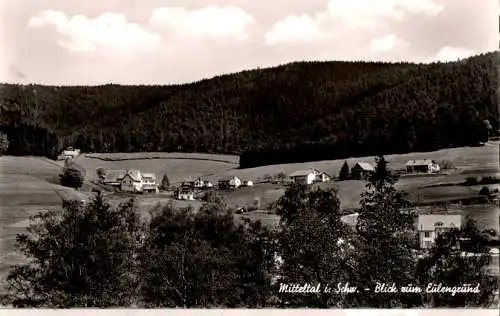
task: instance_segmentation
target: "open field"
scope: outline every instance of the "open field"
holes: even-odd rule
[[[171,183],[176,183],[191,177],[208,176],[220,173],[238,167],[238,156],[222,156],[203,154],[151,153],[133,153],[131,154],[102,154],[80,155],[73,160],[87,170],[88,180],[96,180],[96,169],[100,167],[107,169],[138,169],[142,172],[150,172],[155,173],[160,181],[163,174],[167,173]],[[64,162],[59,162],[62,166]],[[110,160],[101,160],[105,158]]]
[[[62,199],[81,199],[87,197],[86,193],[80,192],[52,183],[59,173],[61,168],[56,164],[51,163],[37,157],[0,157],[0,271],[0,275],[5,275],[8,265],[18,263],[21,257],[14,250],[15,237],[17,233],[24,232],[29,223],[29,216],[37,213],[41,210],[48,210],[60,208]]]
[[[432,152],[422,153],[413,153],[397,155],[392,155],[384,156],[389,163],[389,167],[393,169],[403,169],[408,160],[427,159],[431,159],[439,161],[446,160],[451,162],[461,172],[467,170],[488,168],[490,171],[495,170],[500,171],[499,166],[499,150],[500,142],[489,142],[481,147],[468,147],[445,149]],[[266,174],[273,175],[282,172],[289,174],[299,169],[316,168],[333,176],[337,176],[345,160],[352,166],[358,161],[369,162],[373,164],[375,157],[363,157],[361,158],[354,158],[334,160],[299,163],[274,165],[245,169],[230,170],[218,175],[235,175],[242,178],[247,178],[257,180],[263,179]],[[414,181],[438,181],[439,177],[416,177]]]
[[[184,159],[204,161],[212,161],[228,163],[233,164],[239,164],[239,157],[235,155],[226,155],[210,154],[196,153],[154,152],[137,152],[135,153],[94,153],[84,154],[85,157],[111,161],[129,160],[152,159]]]

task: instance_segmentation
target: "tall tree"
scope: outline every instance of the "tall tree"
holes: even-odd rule
[[[306,186],[293,184],[286,192],[276,205],[276,211],[281,217],[279,237],[279,253],[283,262],[279,270],[279,277],[276,291],[287,284],[309,284],[313,286],[320,286],[322,293],[310,294],[294,294],[283,292],[278,294],[282,306],[309,307],[348,307],[353,301],[353,293],[336,293],[338,283],[346,283],[352,280],[352,274],[354,265],[352,248],[349,228],[340,219],[340,202],[334,189],[324,191],[319,189],[312,191]],[[328,285],[330,292],[324,288]]]
[[[101,168],[97,168],[96,171],[97,178],[99,181],[105,179],[106,175],[106,170],[104,168],[100,167]]]
[[[64,172],[60,175],[60,179],[61,185],[69,187],[76,189],[78,189],[82,187],[84,181],[84,177],[81,172],[80,170],[71,167],[65,168],[64,167]]]
[[[164,175],[161,181],[159,188],[161,190],[167,190],[170,186],[170,181],[167,174],[164,174]]]
[[[81,307],[119,307],[130,306],[137,303],[136,257],[142,240],[142,225],[133,200],[125,203],[115,209],[111,208],[99,193],[86,207],[82,208],[78,201],[64,201],[62,211],[52,211],[36,215],[26,234],[19,234],[16,239],[20,249],[28,259],[28,263],[13,267],[7,277],[8,301],[16,307],[43,307],[58,308]]]
[[[9,147],[9,141],[7,136],[8,135],[0,132],[0,154],[2,154],[6,153]]]
[[[339,180],[342,181],[349,179],[350,173],[350,169],[348,164],[347,161],[345,161],[339,173]]]
[[[359,239],[358,260],[358,268],[359,276],[358,287],[371,289],[367,291],[362,291],[358,297],[360,306],[384,308],[407,306],[417,306],[421,304],[421,296],[399,292],[395,293],[374,293],[377,285],[384,284],[388,286],[394,284],[398,287],[416,284],[414,273],[416,265],[416,257],[413,251],[413,244],[407,236],[412,234],[415,221],[415,213],[407,199],[405,193],[397,190],[394,186],[399,178],[388,169],[388,163],[382,155],[376,158],[377,165],[374,173],[370,175],[365,192],[362,193],[359,213],[356,230]]]
[[[204,205],[196,215],[190,208],[177,210],[170,204],[164,207],[152,218],[142,255],[141,289],[145,303],[149,307],[265,307],[270,296],[270,276],[266,271],[271,268],[270,264],[271,252],[267,250],[272,241],[268,230],[259,224],[250,224],[236,225],[232,214],[225,210],[217,202]]]

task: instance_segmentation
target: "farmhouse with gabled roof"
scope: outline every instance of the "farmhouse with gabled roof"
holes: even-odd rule
[[[353,167],[351,170],[351,178],[354,179],[359,180],[366,179],[369,175],[375,171],[375,169],[370,163],[364,162],[357,162]]]
[[[422,173],[426,173],[428,174],[432,173],[436,173],[440,171],[440,167],[434,160],[426,159],[423,159],[419,160],[409,160],[406,165],[406,169],[408,174]]]
[[[292,180],[294,182],[292,183],[309,185],[315,182],[317,178],[321,173],[319,170],[315,169],[306,169],[302,170],[298,170],[290,174],[289,176]]]
[[[158,192],[158,185],[156,182],[157,179],[155,173],[141,173],[140,170],[132,169],[125,170],[106,170],[105,177],[102,182],[103,184],[108,185],[119,187],[121,191],[132,192]]]
[[[218,180],[218,185],[219,189],[224,189],[237,188],[241,186],[242,185],[242,181],[236,176],[228,176]]]

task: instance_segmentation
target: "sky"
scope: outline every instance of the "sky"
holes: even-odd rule
[[[425,62],[440,61],[451,61],[499,49],[499,0],[96,0],[80,1],[58,0],[0,0],[0,82],[61,85],[138,84],[179,84],[243,70],[274,66],[294,61],[313,60],[365,60]]]

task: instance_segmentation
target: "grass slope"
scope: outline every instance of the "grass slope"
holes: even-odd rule
[[[21,258],[19,254],[15,253],[15,235],[24,231],[29,224],[29,216],[37,213],[42,210],[48,210],[60,208],[62,199],[81,199],[87,197],[86,193],[76,191],[72,189],[63,187],[53,183],[62,169],[57,164],[38,157],[0,157],[0,250],[0,276],[6,274],[8,265],[20,262]]]

